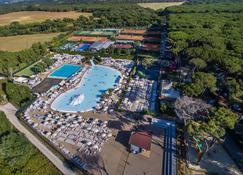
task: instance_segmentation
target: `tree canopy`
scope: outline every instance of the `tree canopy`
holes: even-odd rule
[[[18,132],[9,122],[3,112],[0,112],[0,153],[1,151],[0,158],[0,174],[9,175],[15,174],[16,175],[32,174],[41,175],[45,174],[46,175],[60,175],[61,173],[33,146],[29,142],[24,136],[24,135]]]

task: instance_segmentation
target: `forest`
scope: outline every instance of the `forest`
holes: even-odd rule
[[[32,174],[41,175],[45,174],[46,175],[60,175],[61,173],[50,163],[48,159],[47,159],[26,139],[24,135],[17,131],[9,122],[3,112],[0,112],[0,153],[1,151],[0,158],[0,174],[7,175],[13,175],[11,174],[19,175]]]
[[[239,115],[242,111],[243,103],[243,37],[242,33],[243,29],[243,1],[239,0],[232,1],[226,0],[205,0],[207,1],[197,0],[199,1],[188,2],[180,6],[167,8],[163,13],[167,16],[168,39],[172,54],[179,66],[189,68],[187,79],[176,83],[175,87],[179,89],[182,95],[176,101],[173,105],[177,117],[183,121],[186,131],[194,145],[197,152],[197,160],[194,162],[199,165],[203,157],[211,149],[215,149],[214,144],[221,143],[220,140],[226,137],[226,133],[231,133],[236,143],[240,143],[240,140],[234,129],[239,120]],[[161,106],[161,111],[169,110],[165,107]]]
[[[194,3],[190,3],[186,5],[179,6],[166,9],[168,20],[169,41],[172,47],[171,51],[175,57],[178,57],[182,64],[189,65],[193,68],[194,72],[191,83],[182,84],[181,88],[186,95],[197,97],[198,96],[203,96],[210,91],[212,93],[217,92],[222,95],[231,103],[243,103],[243,85],[242,79],[243,73],[243,38],[242,34],[243,28],[243,2],[237,2],[231,3],[227,2],[203,3],[198,4]]]

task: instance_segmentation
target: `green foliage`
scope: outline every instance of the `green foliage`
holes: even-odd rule
[[[31,63],[32,63],[40,59],[41,59],[41,57],[47,54],[47,50],[45,45],[40,43],[35,43],[30,49],[22,50],[24,51],[14,52],[0,51],[0,73],[4,73],[10,75],[11,73],[11,71],[16,71],[20,69],[25,67]]]
[[[6,95],[2,89],[0,89],[0,104],[4,104],[8,102],[7,101]]]
[[[225,129],[233,129],[238,120],[238,116],[231,111],[230,109],[226,109],[226,108],[221,107],[217,109],[214,109],[211,111],[210,118],[208,121],[203,122],[201,121],[197,122],[193,121],[189,123],[188,127],[188,131],[190,135],[195,136],[199,138],[204,138],[210,136],[218,139],[224,136],[225,134]]]
[[[212,92],[214,92],[216,89],[216,79],[213,74],[201,72],[196,72],[198,73],[194,73],[192,77],[192,83],[183,84],[179,85],[183,91],[187,96],[198,96],[204,93],[207,89]]]
[[[141,113],[143,113],[143,115],[148,115],[155,116],[155,113],[149,110],[145,110]]]
[[[169,30],[168,38],[172,48],[171,50],[175,58],[181,58],[184,62],[181,64],[190,64],[200,71],[211,72],[215,75],[220,73],[223,74],[224,79],[219,80],[218,84],[220,89],[226,86],[229,91],[229,98],[230,102],[241,102],[243,94],[241,88],[238,87],[242,85],[241,81],[243,74],[243,40],[242,36],[243,26],[243,2],[240,0],[235,0],[234,2],[227,0],[220,1],[218,0],[213,0],[203,1],[199,0],[188,3],[186,3],[180,6],[171,7],[167,8],[165,12],[168,16],[168,32]],[[187,95],[194,96],[201,95],[206,87],[211,91],[215,89],[214,85],[214,78],[207,76],[203,78],[203,73],[202,76],[196,76],[194,75],[192,84],[180,86]],[[231,81],[226,80],[231,77],[235,79]],[[198,81],[194,80],[198,77]],[[205,86],[201,85],[205,82]]]
[[[200,70],[201,70],[207,67],[207,63],[203,60],[199,58],[194,58],[190,60],[189,63],[190,64],[194,67]]]
[[[234,102],[238,102],[242,103],[243,101],[243,81],[241,80],[237,81],[235,78],[229,77],[228,79],[227,77],[226,83],[226,87],[228,91],[229,95],[229,100]]]
[[[53,60],[48,57],[44,58],[41,60],[42,61],[38,63],[31,68],[31,71],[35,73],[33,74],[35,74],[45,71],[45,69],[52,65],[54,62]]]
[[[0,121],[1,119],[0,126],[0,174],[9,175],[13,174],[18,175],[35,174],[40,175],[44,174],[49,175],[56,175],[60,174],[52,164],[33,146],[28,141],[24,136],[24,135],[15,130],[13,126],[9,122],[3,112],[0,112]]]
[[[8,82],[4,83],[4,90],[7,96],[8,101],[13,104],[19,107],[22,107],[24,105],[33,98],[33,97],[29,88],[25,86],[21,85],[18,85],[11,82]]]
[[[0,113],[0,121],[1,119],[0,126],[0,136],[1,136],[5,133],[10,131],[8,130],[12,130],[12,128],[10,124],[6,118],[3,112],[1,110]]]
[[[80,16],[77,20],[63,19],[49,20],[39,23],[21,24],[17,22],[14,22],[7,26],[0,26],[0,36],[18,35],[38,33],[59,32],[75,30],[80,29],[87,29],[109,27],[147,27],[153,23],[161,20],[158,16],[158,12],[147,8],[143,8],[136,4],[120,3],[115,4],[111,3],[80,3],[69,5],[71,4],[55,4],[55,3],[51,5],[49,4],[38,4],[38,6],[30,6],[26,7],[22,6],[15,7],[18,9],[31,11],[68,11],[72,10],[84,12],[92,12],[94,16],[88,17]]]
[[[233,129],[238,120],[238,116],[231,111],[232,110],[225,108],[221,107],[217,109],[214,109],[211,113],[211,119],[208,126],[207,127],[208,130],[216,136],[218,136],[218,138],[224,136],[226,127],[228,129]],[[209,126],[212,125],[216,126],[219,129],[215,129],[212,127]],[[218,132],[218,130],[223,130],[220,132]]]
[[[172,106],[168,104],[161,104],[160,107],[160,111],[162,114],[175,115],[175,114],[174,110]]]

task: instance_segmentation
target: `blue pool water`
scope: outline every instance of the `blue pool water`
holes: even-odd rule
[[[89,49],[90,45],[91,44],[83,44],[82,46],[78,48],[79,53],[80,52],[83,52]]]
[[[54,101],[51,106],[52,109],[57,111],[66,112],[80,112],[89,111],[96,107],[97,103],[98,102],[101,95],[111,88],[114,88],[115,84],[118,83],[119,80],[121,76],[120,72],[112,68],[104,66],[96,65],[94,65],[85,73],[80,83],[75,88],[68,91],[62,94],[54,100]],[[80,102],[77,104],[72,104],[73,99],[78,96],[82,96]]]
[[[57,78],[66,79],[70,77],[77,72],[82,68],[81,66],[69,64],[65,64],[50,74],[48,77],[53,78]]]

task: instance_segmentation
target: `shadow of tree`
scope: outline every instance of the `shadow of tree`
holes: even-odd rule
[[[121,144],[125,147],[129,148],[128,147],[128,144],[131,133],[131,131],[119,131],[115,140],[116,141]]]

